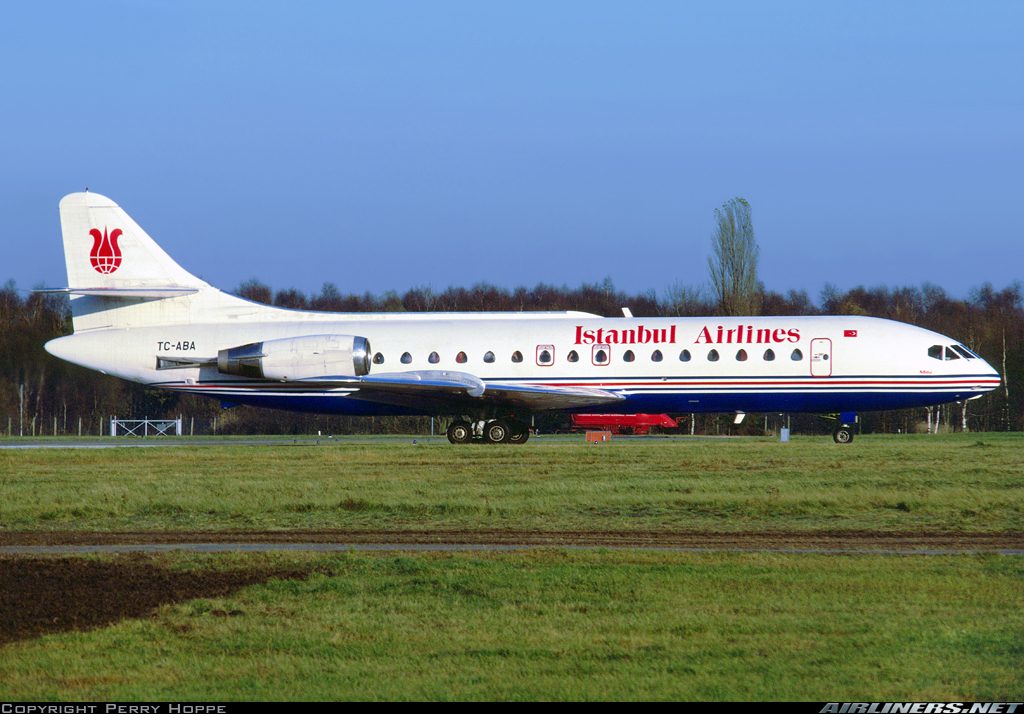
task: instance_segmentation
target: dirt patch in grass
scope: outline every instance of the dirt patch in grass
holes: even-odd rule
[[[74,630],[85,630],[107,625],[123,619],[149,615],[160,605],[198,598],[225,596],[245,586],[265,582],[272,578],[297,578],[307,576],[307,572],[295,570],[247,570],[179,572],[160,567],[143,557],[123,557],[111,562],[79,558],[51,558],[0,557],[0,645],[46,634]]]

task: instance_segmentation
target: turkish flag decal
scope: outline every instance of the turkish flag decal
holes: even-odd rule
[[[849,330],[844,330],[844,337],[857,337],[857,330],[851,330],[847,329]]]

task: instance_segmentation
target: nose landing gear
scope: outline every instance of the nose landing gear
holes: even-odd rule
[[[830,418],[835,419],[835,427],[833,431],[833,438],[836,444],[844,444],[851,443],[854,438],[855,430],[853,426],[857,421],[857,415],[853,412],[843,412]]]
[[[833,430],[833,438],[836,444],[844,444],[852,442],[854,438],[854,432],[851,426],[846,425],[842,425]]]

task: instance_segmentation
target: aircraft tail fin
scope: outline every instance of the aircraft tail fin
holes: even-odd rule
[[[122,209],[112,200],[102,195],[88,192],[66,195],[59,204],[69,288],[76,289],[105,288],[201,288],[210,286],[182,268]]]
[[[67,287],[48,291],[70,294],[74,331],[116,327],[189,323],[195,316],[195,309],[201,307],[204,311],[236,305],[243,301],[221,292],[182,268],[122,209],[112,200],[97,193],[81,192],[67,195],[60,201],[60,215],[68,280]]]

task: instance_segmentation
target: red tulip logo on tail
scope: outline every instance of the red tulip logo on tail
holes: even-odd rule
[[[95,239],[90,254],[91,265],[98,272],[102,274],[111,274],[118,269],[122,261],[122,254],[117,242],[122,233],[122,229],[115,229],[108,234],[106,226],[102,233],[96,228],[90,230],[90,235]]]

